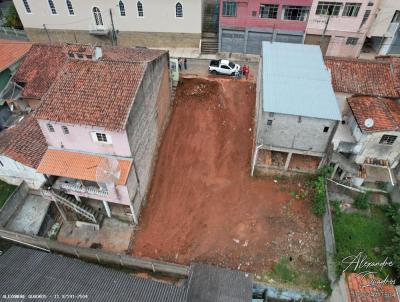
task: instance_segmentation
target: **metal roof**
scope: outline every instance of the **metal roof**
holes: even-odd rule
[[[186,302],[187,286],[178,286],[132,276],[122,272],[105,268],[78,260],[29,249],[13,246],[0,257],[0,293],[4,294],[33,295],[47,295],[49,300],[53,300],[55,295],[88,295],[87,299],[79,299],[89,301],[105,301],[109,302],[118,301],[143,302]]]
[[[303,116],[317,118],[335,120],[341,120],[341,116],[338,103],[333,90],[331,82],[331,76],[329,71],[325,66],[322,54],[319,46],[315,45],[294,44],[290,43],[267,42],[263,42],[263,64],[262,68],[263,84],[263,111],[270,112]]]
[[[250,275],[243,272],[218,268],[210,265],[202,264],[192,264],[189,277],[187,302],[248,302],[252,300],[252,279]]]

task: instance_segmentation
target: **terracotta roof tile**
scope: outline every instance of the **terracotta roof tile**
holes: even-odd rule
[[[6,156],[25,165],[36,169],[38,166],[47,148],[47,143],[37,122],[33,116],[27,116],[22,121],[11,127],[0,132],[0,152]]]
[[[81,124],[102,127],[111,130],[117,130],[124,129],[137,90],[139,86],[146,67],[145,63],[133,63],[110,61],[90,61],[70,60],[66,65],[47,93],[42,99],[42,104],[35,116],[40,119],[77,124]]]
[[[132,48],[110,47],[102,47],[103,53],[102,60],[125,61],[138,62],[148,62],[153,60],[157,58],[166,53],[166,51],[162,50],[142,48]]]
[[[355,118],[360,128],[364,132],[394,131],[400,130],[400,105],[395,100],[379,98],[367,96],[357,96],[348,98],[348,102]],[[365,127],[365,120],[369,118],[373,119],[374,125],[370,128]]]
[[[28,52],[32,45],[32,43],[25,42],[12,40],[8,40],[0,39],[0,71],[4,70],[19,60]]]
[[[395,71],[392,62],[381,60],[377,61],[327,57],[325,62],[326,66],[331,70],[333,87],[335,92],[341,92],[355,94],[369,95],[383,97],[396,98],[400,96],[400,79],[398,75]]]
[[[67,60],[66,54],[62,52],[62,46],[54,45],[34,44],[29,51],[13,78],[17,82],[21,82],[26,83],[22,93],[22,97],[40,99],[45,94],[50,87]]]
[[[372,277],[371,275],[365,276],[365,277],[355,273],[346,274],[345,278],[346,278],[348,289],[349,301],[354,302],[398,302],[400,301],[396,290],[395,286],[387,284],[383,285],[370,286],[377,277]]]
[[[41,173],[51,175],[91,181],[96,181],[96,168],[106,157],[98,155],[62,150],[48,149],[45,154],[37,170]],[[130,169],[132,164],[132,160],[118,160],[120,171],[120,177],[118,183],[120,185],[126,184]]]

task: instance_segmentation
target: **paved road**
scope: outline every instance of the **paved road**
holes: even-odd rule
[[[187,59],[187,65],[188,69],[186,70],[181,70],[182,74],[189,74],[193,75],[206,76],[209,74],[208,71],[208,67],[210,60],[204,59]],[[235,61],[235,63],[241,65],[245,64],[249,65],[250,71],[250,75],[252,78],[252,76],[256,77],[258,70],[258,63],[251,62],[247,62]]]

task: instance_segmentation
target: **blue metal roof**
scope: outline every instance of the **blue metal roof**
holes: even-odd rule
[[[263,64],[262,68],[263,78],[263,110],[267,112],[271,112],[334,120],[341,120],[341,116],[339,106],[334,93],[331,82],[331,76],[329,70],[326,68],[319,45],[311,45],[271,42],[263,42]]]

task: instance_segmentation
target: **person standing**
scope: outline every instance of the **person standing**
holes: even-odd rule
[[[245,74],[246,80],[248,80],[250,69],[249,71],[249,67],[250,66],[246,65],[246,76]]]
[[[178,58],[178,60],[179,72],[182,68],[182,58]]]
[[[187,70],[187,58],[184,58],[183,62],[184,66],[184,69]]]

